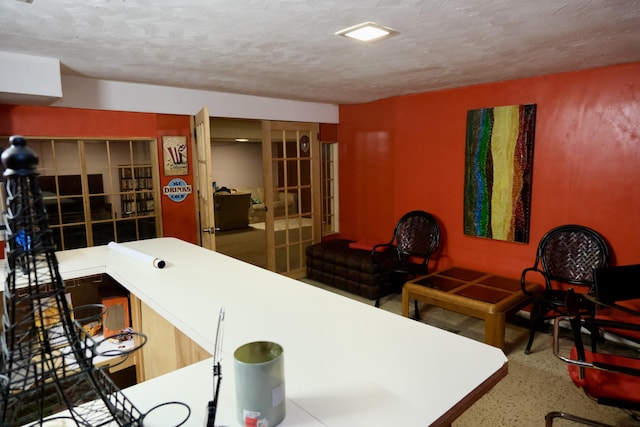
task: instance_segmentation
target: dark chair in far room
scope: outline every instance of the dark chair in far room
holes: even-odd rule
[[[553,354],[568,364],[569,375],[576,386],[580,388],[592,399],[598,404],[620,408],[628,412],[637,422],[640,409],[640,363],[637,352],[626,351],[624,346],[611,347],[607,352],[602,351],[598,352],[585,349],[582,337],[582,327],[589,330],[603,326],[598,319],[580,316],[579,296],[571,289],[567,292],[566,304],[568,315],[554,319]],[[552,427],[554,419],[560,418],[586,425],[600,427],[615,427],[579,416],[558,411],[548,413],[545,417],[547,427]],[[560,323],[563,319],[570,322],[574,345],[570,352],[565,351],[560,349]],[[617,322],[614,326],[620,330],[640,332],[640,325]]]
[[[532,267],[524,269],[521,276],[521,285],[523,293],[532,297],[533,303],[531,312],[529,340],[525,349],[526,354],[530,353],[536,330],[541,328],[546,320],[567,314],[565,304],[567,287],[582,287],[582,293],[590,292],[593,286],[593,269],[609,266],[609,249],[605,240],[596,231],[584,226],[571,224],[556,227],[546,233],[540,241],[537,250],[535,262]],[[533,292],[527,290],[525,285],[528,274],[533,272],[538,273],[543,276],[545,287]],[[580,297],[582,310],[593,314],[594,304]]]
[[[247,229],[249,226],[249,212],[251,205],[251,193],[236,193],[216,192],[214,195],[214,209],[215,225],[216,231],[224,231],[238,229]]]
[[[378,244],[374,246],[371,253],[374,261],[380,265],[382,269],[392,273],[391,278],[399,290],[406,281],[418,276],[427,274],[430,259],[439,246],[440,238],[440,229],[437,221],[433,215],[424,211],[416,210],[407,213],[400,218],[395,227],[391,240],[387,243]],[[418,303],[414,300],[415,314],[418,318]],[[394,256],[388,256],[390,251],[394,253]]]

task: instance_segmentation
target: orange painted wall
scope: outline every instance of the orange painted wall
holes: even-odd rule
[[[186,136],[188,145],[189,175],[180,177],[193,186],[193,166],[191,162],[191,153],[190,120],[189,116],[169,115],[64,108],[21,106],[0,105],[0,135],[13,135],[57,137],[131,138],[138,137],[158,139],[159,162],[161,166],[160,179],[162,187],[175,177],[165,177],[162,171],[163,156],[162,149],[162,135]],[[177,203],[170,200],[165,196],[161,196],[163,227],[163,236],[176,237],[196,244],[198,238],[195,213],[195,197],[192,193],[184,201]]]
[[[395,224],[396,210],[393,204],[396,174],[395,167],[395,118],[393,114],[395,110],[395,99],[389,99],[373,103],[360,105],[340,106],[340,122],[338,126],[339,162],[340,237],[380,242],[389,240]]]
[[[160,164],[160,187],[162,188],[175,178],[181,178],[195,189],[194,168],[191,146],[190,121],[190,116],[164,115],[158,114],[157,120],[158,156]],[[195,193],[191,193],[182,202],[174,202],[166,196],[162,195],[163,236],[168,237],[175,237],[189,242],[198,244],[198,231],[196,213],[196,200]],[[188,165],[188,176],[165,176],[163,165],[164,157],[162,145],[162,136],[186,136]]]
[[[437,267],[455,264],[518,277],[522,269],[532,264],[539,239],[551,228],[565,223],[578,223],[594,228],[606,238],[612,249],[612,263],[620,265],[640,262],[640,63],[629,64],[392,98],[367,104],[340,106],[339,142],[340,146],[340,183],[341,235],[346,238],[388,240],[399,216],[412,209],[423,209],[436,214],[443,228],[443,247]],[[463,200],[464,158],[467,109],[529,103],[537,104],[533,167],[530,239],[528,244],[505,242],[463,235]]]

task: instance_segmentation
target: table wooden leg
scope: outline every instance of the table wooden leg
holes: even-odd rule
[[[402,294],[402,315],[405,317],[409,317],[409,292],[405,289],[403,287]]]
[[[491,313],[486,315],[485,322],[485,335],[484,339],[485,343],[499,348],[503,349],[505,340],[505,319],[506,317],[504,312],[500,313]]]

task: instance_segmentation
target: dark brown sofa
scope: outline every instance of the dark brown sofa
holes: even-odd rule
[[[307,278],[318,281],[372,300],[376,300],[376,305],[380,304],[378,299],[399,290],[397,285],[392,284],[391,273],[382,271],[378,264],[374,264],[370,250],[354,249],[348,246],[353,241],[342,239],[336,239],[312,245],[306,248],[306,270]]]
[[[220,192],[214,194],[214,204],[215,226],[216,230],[222,231],[246,228],[249,226],[249,210],[251,206],[251,193],[234,193]]]

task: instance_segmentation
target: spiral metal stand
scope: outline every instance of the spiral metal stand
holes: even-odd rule
[[[141,426],[144,415],[122,393],[103,369],[97,368],[93,364],[99,345],[85,331],[81,325],[93,319],[100,320],[104,311],[103,305],[72,308],[65,297],[65,284],[60,275],[52,236],[37,179],[38,156],[27,147],[24,138],[15,136],[10,139],[12,145],[3,154],[6,207],[5,217],[6,229],[6,280],[4,290],[3,332],[0,343],[0,426],[45,425],[52,420],[64,420],[64,425],[89,426]],[[147,342],[144,335],[135,333],[138,342],[135,351]],[[133,350],[129,349],[118,355],[126,355]]]

